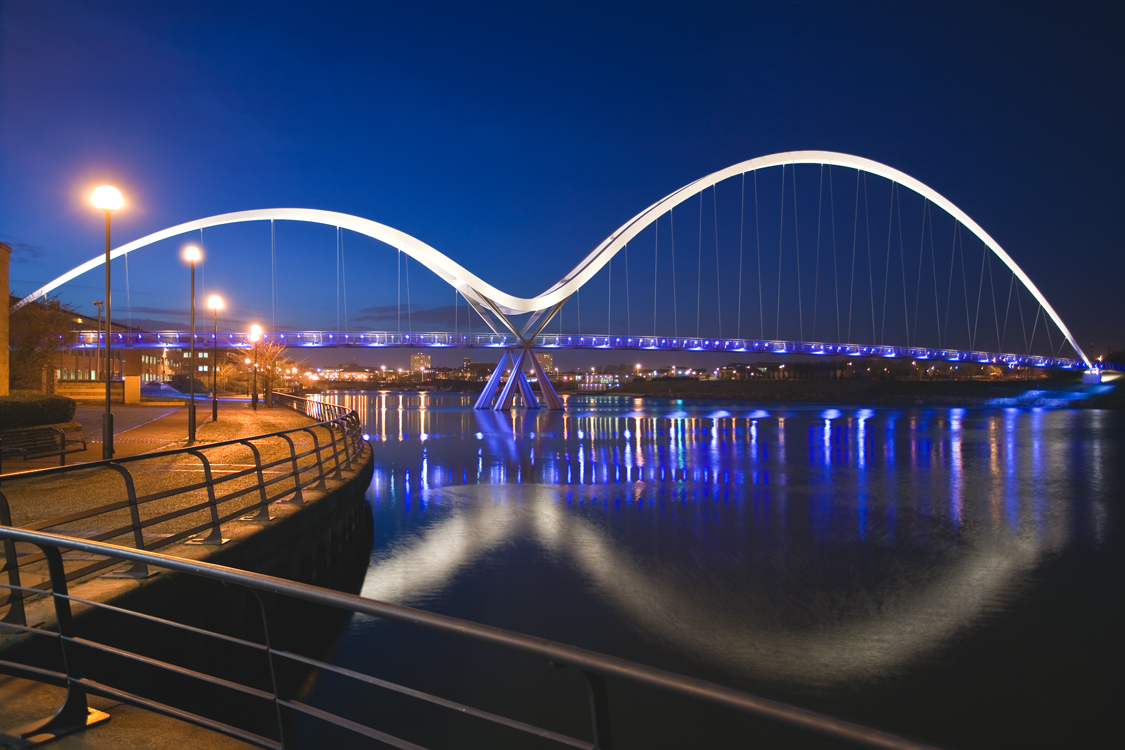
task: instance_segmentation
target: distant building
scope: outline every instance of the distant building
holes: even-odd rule
[[[554,371],[553,355],[548,353],[540,352],[536,352],[535,356],[547,377],[553,377]]]
[[[411,355],[410,360],[410,370],[413,372],[423,372],[431,369],[431,355],[419,352]]]

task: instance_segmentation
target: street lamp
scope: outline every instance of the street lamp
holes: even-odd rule
[[[213,346],[212,377],[212,391],[213,395],[212,404],[212,421],[216,423],[218,414],[217,405],[217,371],[218,367],[217,346],[217,318],[218,312],[223,306],[223,299],[217,295],[212,295],[208,301],[209,308],[213,310],[214,320]]]
[[[111,345],[111,304],[110,285],[111,279],[110,246],[111,213],[122,206],[123,202],[121,194],[116,188],[102,185],[96,188],[92,195],[92,203],[105,213],[105,319],[106,338],[105,357],[106,364],[105,383],[105,409],[102,428],[103,444],[103,460],[112,459],[114,451],[113,446],[113,415],[111,409],[111,389],[112,367],[110,363]]]
[[[188,246],[184,251],[184,259],[189,262],[191,269],[191,281],[190,285],[191,293],[190,313],[191,319],[190,363],[189,372],[189,391],[188,434],[189,443],[194,443],[196,436],[196,424],[195,391],[194,387],[196,367],[195,344],[195,265],[200,259],[200,251],[195,246]]]
[[[260,326],[255,324],[250,327],[250,340],[253,345],[253,352],[254,358],[253,363],[252,408],[256,412],[258,397],[257,393],[258,343],[262,334],[262,330]]]

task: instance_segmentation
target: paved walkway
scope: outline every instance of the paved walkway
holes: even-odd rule
[[[57,518],[124,499],[123,485],[117,473],[100,468],[46,477],[21,477],[8,473],[12,469],[22,472],[59,465],[57,459],[5,462],[4,482],[0,487],[9,502],[16,527]],[[103,699],[91,698],[91,706],[109,712],[114,718],[85,732],[51,743],[54,748],[161,749],[187,744],[205,749],[246,747],[242,743],[179,721]],[[119,458],[187,446],[187,409],[181,405],[115,406],[115,447]],[[311,424],[311,419],[285,408],[251,410],[249,403],[221,403],[218,422],[210,422],[210,405],[198,411],[197,445],[250,437]],[[0,674],[0,734],[53,714],[60,704],[65,690]],[[141,495],[203,481],[201,462],[189,455],[127,464]],[[71,594],[103,602],[141,584],[129,579],[106,579],[100,574],[73,582]],[[85,453],[69,455],[67,465],[101,460],[100,426],[101,409],[81,406],[76,414],[91,447]],[[206,451],[216,477],[255,465],[250,449],[238,445]],[[82,536],[125,523],[117,511],[46,529],[53,532]],[[152,517],[199,502],[198,491],[146,503],[142,517]],[[145,528],[146,543],[203,521],[202,511]],[[54,612],[49,599],[28,602],[27,620],[32,627],[52,627]],[[278,438],[256,442],[264,464],[290,454],[289,445]],[[162,553],[204,560],[212,548],[177,544],[158,550]],[[239,541],[256,532],[257,524],[234,520],[223,526],[223,536]],[[255,500],[245,496],[218,507],[221,515]],[[283,516],[297,511],[297,505],[271,505],[271,515]],[[295,439],[298,451],[312,445],[312,437],[300,432]],[[87,564],[70,553],[64,557],[68,568]],[[109,541],[131,547],[131,537],[127,535]],[[36,578],[36,566],[21,568],[29,578]],[[312,501],[323,493],[306,490],[306,501]],[[328,437],[328,430],[318,429],[322,445]],[[0,645],[7,638],[20,636],[0,634]],[[329,480],[329,491],[339,484]],[[304,468],[312,459],[301,461]]]

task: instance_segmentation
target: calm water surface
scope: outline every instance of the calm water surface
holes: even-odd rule
[[[362,594],[566,642],[763,694],[948,746],[965,748],[1093,746],[1125,742],[1121,718],[1125,569],[1120,519],[1125,460],[1125,413],[1095,411],[787,408],[594,396],[569,398],[565,412],[474,412],[469,395],[372,393],[330,396],[360,412],[378,464],[368,495],[374,513],[375,542]],[[558,730],[589,736],[579,678],[539,663],[357,616],[336,646],[336,662]],[[615,738],[621,747],[742,747],[760,727],[756,722],[615,683],[610,686]],[[532,737],[493,732],[436,708],[432,714],[384,691],[359,689],[322,676],[310,699],[366,718],[413,742],[470,746],[536,747]],[[817,746],[784,732],[766,737],[777,746]]]

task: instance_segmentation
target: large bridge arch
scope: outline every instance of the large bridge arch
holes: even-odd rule
[[[282,208],[278,209],[257,209],[217,215],[181,224],[151,234],[111,250],[111,260],[169,238],[206,228],[244,222],[273,220],[296,221],[343,228],[370,237],[400,250],[423,265],[478,304],[485,305],[485,299],[493,301],[503,309],[522,312],[522,306],[529,301],[509,295],[487,283],[465,268],[424,242],[406,233],[375,221],[343,213],[316,209]],[[28,303],[46,295],[63,284],[105,263],[105,256],[101,254],[60,276],[19,301],[12,309],[16,310]]]
[[[181,224],[146,236],[113,250],[110,257],[115,258],[165,239],[208,227],[251,221],[278,220],[300,221],[344,228],[373,238],[401,250],[456,288],[483,314],[489,310],[515,315],[549,310],[567,299],[585,284],[639,233],[668,211],[720,182],[737,175],[771,167],[802,164],[847,167],[880,176],[913,191],[951,215],[981,241],[1015,276],[1033,296],[1087,366],[1092,367],[1091,362],[1054,308],[1027,275],[999,244],[967,214],[935,190],[899,170],[866,158],[834,152],[813,150],[779,153],[744,161],[698,179],[664,197],[633,217],[596,247],[560,280],[536,297],[524,298],[511,295],[491,285],[426,243],[406,233],[375,221],[338,212],[301,208],[260,209],[223,214]],[[62,284],[105,263],[104,255],[100,255],[53,280],[14,305],[13,310],[45,295]]]
[[[765,168],[802,164],[846,167],[876,175],[896,183],[927,199],[953,217],[976,236],[989,250],[1007,266],[1042,307],[1086,365],[1092,367],[1091,362],[1058,314],[1038,288],[999,243],[962,210],[934,189],[914,178],[885,164],[861,157],[835,152],[810,150],[779,153],[744,161],[698,179],[671,193],[634,216],[601,243],[567,274],[549,289],[529,301],[528,311],[546,309],[566,299],[585,284],[638,234],[665,213],[716,184],[732,177]]]

